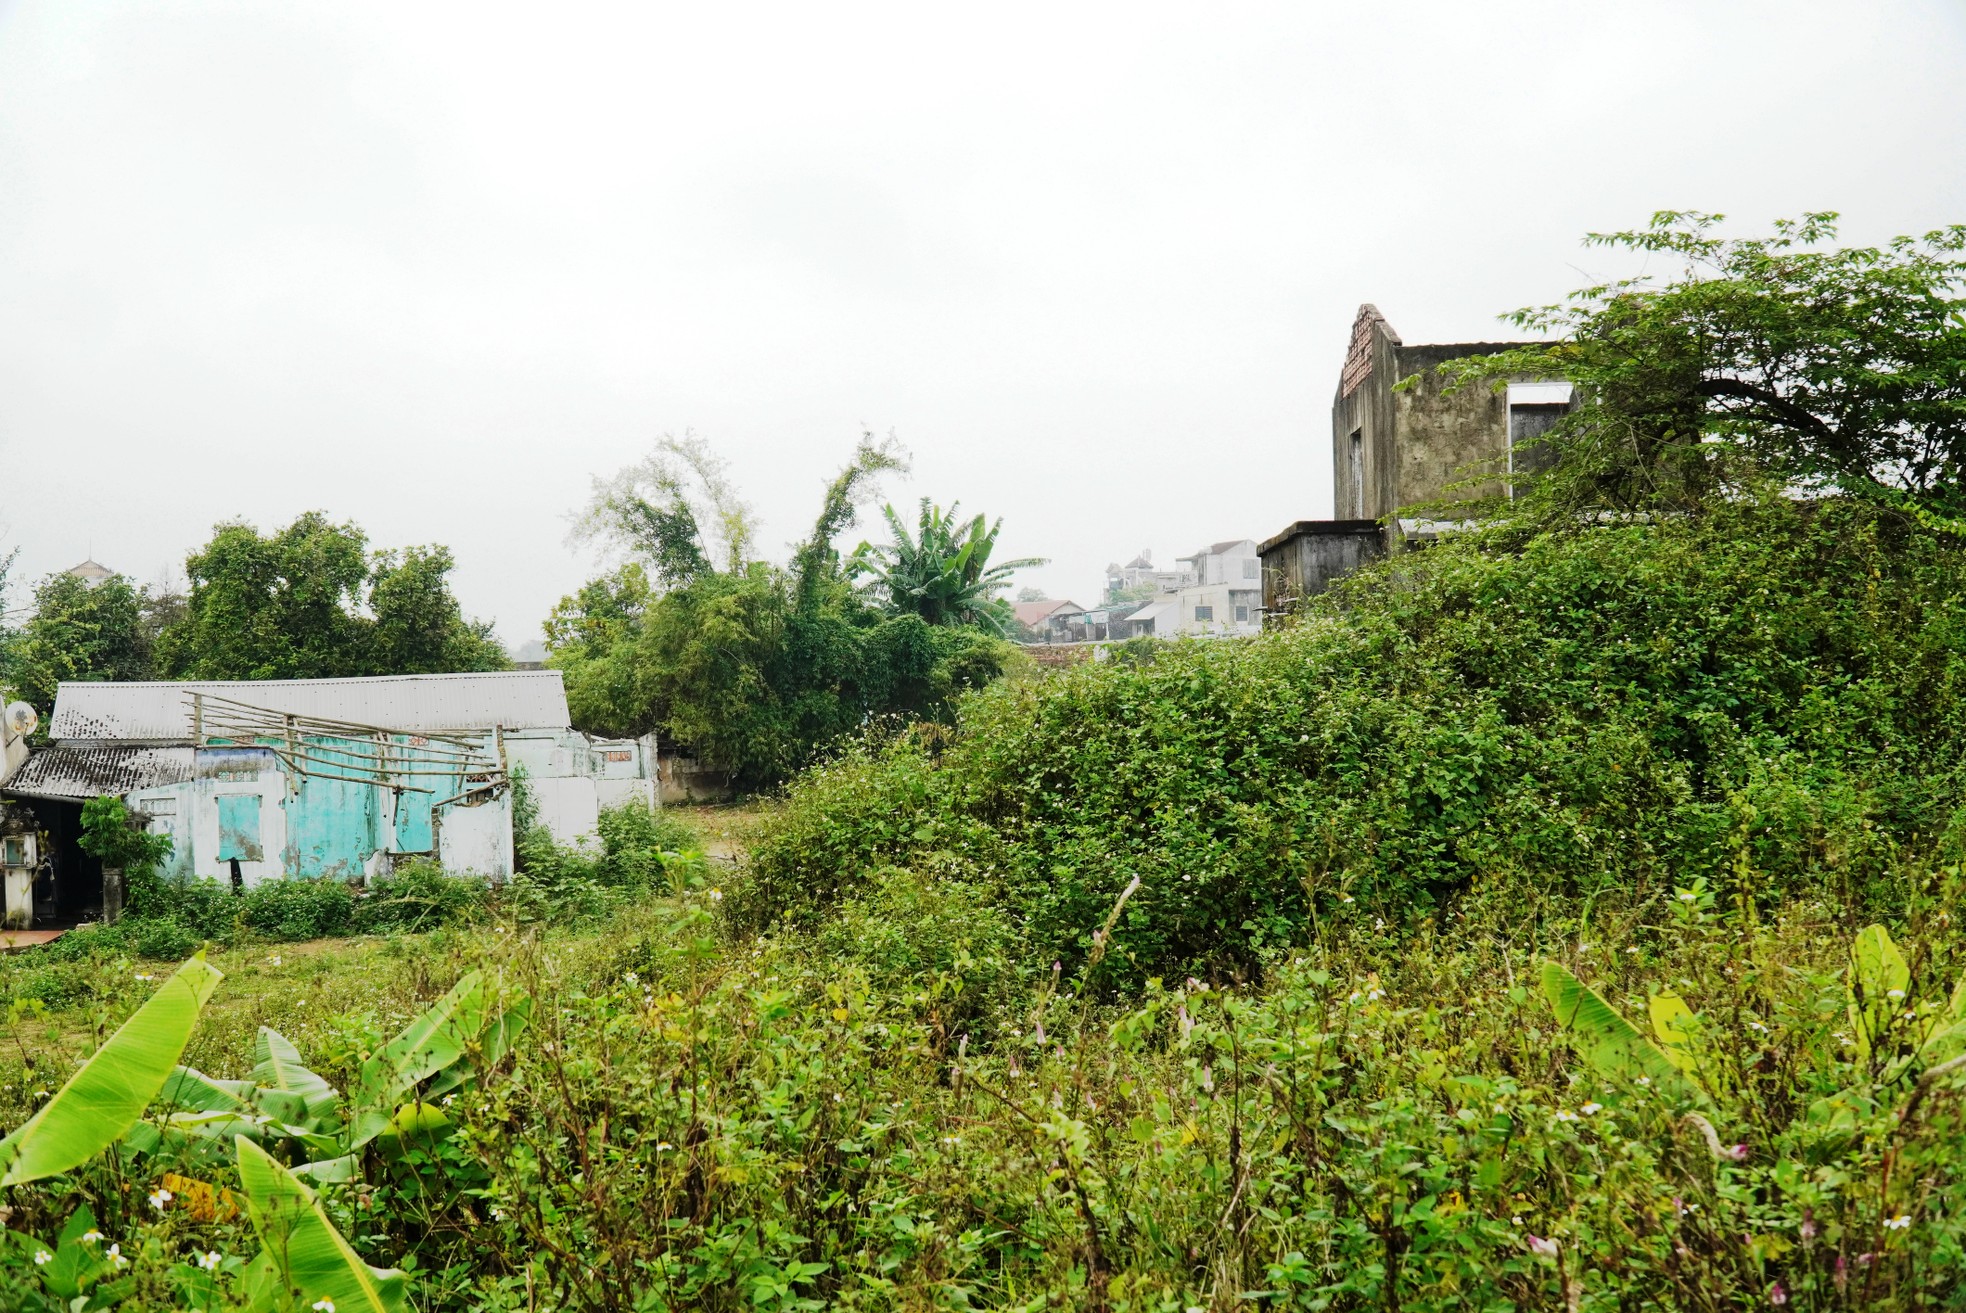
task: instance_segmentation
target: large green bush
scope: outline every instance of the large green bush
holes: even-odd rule
[[[732,904],[742,925],[811,913],[888,864],[955,870],[996,892],[1040,953],[1081,956],[1127,882],[1142,879],[1115,933],[1115,948],[1143,974],[1249,971],[1327,910],[1357,903],[1395,920],[1436,907],[1470,885],[1504,883],[1630,907],[1661,899],[1672,884],[1704,876],[1732,897],[1771,902],[1810,889],[1832,890],[1851,906],[1889,909],[1908,861],[1956,856],[1966,842],[1962,763],[1966,706],[1966,544],[1861,504],[1771,502],[1706,515],[1513,538],[1501,530],[1398,557],[1352,580],[1286,631],[1250,641],[1168,644],[1153,662],[1109,662],[991,688],[966,703],[955,738],[938,753],[913,740],[847,758],[798,782],[758,847],[752,882]]]

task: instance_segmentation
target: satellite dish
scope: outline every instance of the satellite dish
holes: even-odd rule
[[[23,701],[16,701],[6,706],[4,714],[6,729],[11,736],[22,738],[32,734],[38,726],[38,714],[31,705]]]

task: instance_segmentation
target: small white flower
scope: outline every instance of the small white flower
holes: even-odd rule
[[[1636,1083],[1642,1086],[1650,1086],[1652,1082],[1649,1077],[1641,1076],[1636,1079]]]
[[[1364,993],[1355,991],[1348,996],[1348,1002],[1354,1004],[1361,1002],[1364,998]]]
[[[154,981],[158,977],[153,974],[139,972],[134,974],[134,979],[141,981]]]
[[[1884,1221],[1883,1225],[1888,1229],[1901,1230],[1909,1227],[1912,1220],[1909,1215],[1900,1214]]]
[[[158,1211],[163,1211],[174,1198],[172,1192],[164,1188],[159,1188],[148,1196],[151,1206]]]
[[[1887,991],[1887,997],[1894,1000],[1904,999],[1905,995],[1905,991],[1898,989],[1892,989]]]
[[[221,1255],[216,1251],[208,1251],[197,1258],[197,1265],[202,1269],[209,1271],[216,1271],[222,1262]]]
[[[1555,1119],[1559,1122],[1574,1122],[1579,1120],[1578,1114],[1567,1110],[1559,1110],[1555,1115]]]
[[[331,1299],[323,1298],[310,1306],[314,1313],[336,1313],[336,1306]]]
[[[268,963],[273,966],[279,966],[283,963],[280,955],[276,954],[268,957]]]
[[[455,1101],[455,1095],[445,1095],[441,1101],[441,1106],[445,1107],[449,1107],[453,1105]]]
[[[1589,1102],[1581,1107],[1581,1111],[1585,1116],[1593,1115],[1602,1110],[1602,1105],[1595,1102]]]
[[[1640,949],[1636,946],[1627,947],[1626,953],[1630,955],[1636,955],[1640,953]]]
[[[108,1250],[106,1255],[112,1262],[116,1268],[121,1268],[129,1265],[129,1260],[120,1253],[120,1244],[112,1244]]]
[[[666,1141],[661,1141],[656,1147],[658,1152],[670,1151],[674,1146]]]
[[[1693,892],[1683,891],[1677,895],[1679,901],[1689,904],[1697,902],[1697,897]]]
[[[723,895],[720,889],[713,888],[709,892],[709,897],[714,901],[721,901]]]
[[[624,981],[631,986],[636,984],[640,981],[637,973],[631,971],[624,974]]]
[[[496,1221],[501,1221],[505,1220],[506,1214],[502,1208],[495,1206],[490,1209],[491,1216]]]
[[[1342,896],[1340,902],[1347,904],[1351,904],[1355,902],[1353,896],[1347,894]]]
[[[1768,1032],[1768,1027],[1764,1024],[1757,1021],[1750,1021],[1748,1024],[1750,1029],[1764,1033]]]
[[[1511,1224],[1519,1226],[1522,1225],[1523,1219],[1519,1216],[1511,1216]]]
[[[1367,995],[1367,1001],[1376,1001],[1385,997],[1384,990],[1375,988],[1370,991]]]
[[[52,1260],[52,1254],[48,1251],[44,1249],[37,1249],[33,1257],[33,1262],[38,1266],[43,1266]]]
[[[90,1244],[97,1243],[105,1238],[103,1234],[97,1230],[91,1229],[83,1234],[80,1238],[82,1242]]]

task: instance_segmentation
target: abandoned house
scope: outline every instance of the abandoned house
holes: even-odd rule
[[[1451,360],[1494,354],[1530,344],[1511,342],[1406,345],[1377,308],[1367,303],[1356,314],[1333,402],[1331,437],[1335,519],[1299,521],[1262,544],[1265,612],[1281,615],[1296,600],[1321,592],[1328,583],[1409,538],[1426,538],[1438,525],[1401,514],[1429,502],[1513,493],[1509,475],[1536,462],[1540,437],[1572,407],[1572,386],[1566,382],[1514,377],[1499,387],[1467,385],[1452,390],[1440,367]]]
[[[119,796],[149,829],[174,840],[167,875],[251,883],[286,877],[359,878],[388,870],[399,858],[433,858],[450,871],[504,879],[512,870],[515,783],[526,791],[541,821],[561,843],[576,843],[595,832],[600,808],[627,802],[657,805],[655,740],[596,740],[573,729],[559,671],[510,672],[256,682],[63,683],[59,686],[46,746],[17,762],[10,752],[0,790],[9,800],[9,833],[28,811],[43,849],[32,881],[31,908],[8,905],[9,922],[73,922],[94,915],[102,900],[102,870],[78,845],[81,803],[103,795]]]

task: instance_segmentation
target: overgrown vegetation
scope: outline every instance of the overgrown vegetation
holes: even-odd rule
[[[1042,953],[1080,961],[1105,910],[1134,876],[1144,882],[1113,934],[1124,977],[1248,978],[1325,916],[1358,905],[1401,925],[1451,910],[1457,897],[1478,886],[1556,892],[1610,909],[1659,909],[1673,887],[1700,877],[1763,909],[1818,895],[1867,914],[1897,914],[1909,879],[1966,851],[1966,543],[1859,503],[1797,504],[1777,499],[1683,519],[1515,539],[1466,538],[1393,561],[1333,594],[1292,630],[1247,644],[1165,644],[1151,663],[1108,662],[992,689],[970,701],[954,739],[918,735],[846,755],[796,784],[735,901],[750,924],[811,919],[887,865],[940,873],[989,890]]]
[[[325,1090],[318,1107],[280,1112],[251,1141],[307,1180],[358,1262],[384,1269],[374,1307],[484,1310],[979,1307],[1209,1308],[1766,1307],[1902,1308],[1960,1286],[1958,1035],[1957,870],[1907,889],[1903,951],[1880,929],[1852,937],[1843,909],[1823,900],[1764,915],[1698,883],[1675,890],[1657,924],[1491,887],[1439,922],[1396,937],[1357,906],[1333,912],[1253,991],[1188,980],[1102,1003],[1102,961],[1069,973],[1036,966],[985,904],[943,904],[887,877],[812,933],[720,944],[710,889],[625,907],[597,934],[499,924],[405,940],[393,956],[231,959],[185,1059],[206,1087],[266,1110],[278,1102],[268,1025],[287,1043],[293,1088]],[[250,1181],[223,1114],[184,1106],[157,1106],[114,1150],[9,1194],[16,1248],[0,1260],[12,1308],[50,1308],[77,1272],[99,1307],[309,1308],[326,1287],[250,1303],[259,1247]],[[421,1100],[377,1077],[376,1056],[460,975],[530,1004],[528,1029],[509,1045],[460,1044],[462,1080]],[[17,1003],[10,1048],[34,1062],[0,1079],[0,1120],[18,1126],[89,1035]],[[114,1020],[154,988],[126,971],[98,1015]]]

